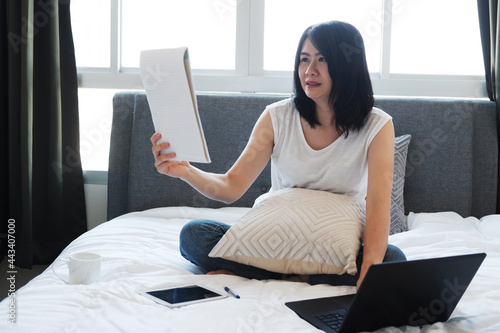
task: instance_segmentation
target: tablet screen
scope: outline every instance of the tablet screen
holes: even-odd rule
[[[203,287],[195,285],[190,286],[186,286],[168,289],[151,291],[145,292],[147,294],[162,300],[167,303],[174,305],[175,304],[190,302],[200,300],[205,300],[217,297],[221,297],[222,295],[213,291],[207,289]]]

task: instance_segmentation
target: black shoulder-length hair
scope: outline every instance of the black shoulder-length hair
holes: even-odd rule
[[[300,56],[304,42],[308,38],[327,61],[329,74],[332,80],[332,87],[329,98],[329,102],[335,113],[335,125],[338,132],[347,136],[351,130],[359,130],[364,125],[366,117],[374,106],[373,91],[367,65],[364,45],[361,34],[355,27],[348,23],[337,21],[331,21],[311,26],[305,30],[300,40],[295,58],[294,77],[295,105],[302,117],[313,127],[320,124],[316,117],[315,102],[306,96],[301,84],[298,71],[301,57]]]

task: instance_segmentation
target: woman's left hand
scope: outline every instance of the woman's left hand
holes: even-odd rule
[[[359,289],[366,274],[370,265],[368,265],[362,264],[361,270],[360,271],[360,275],[357,281],[356,286],[357,290]]]

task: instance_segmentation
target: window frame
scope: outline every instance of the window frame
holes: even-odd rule
[[[207,70],[193,69],[194,85],[197,91],[244,92],[285,93],[293,93],[292,71],[264,71],[264,16],[265,0],[239,0],[234,2],[237,6],[236,31],[236,58],[234,70]],[[382,30],[382,41],[380,71],[371,75],[375,95],[411,96],[467,98],[487,98],[486,84],[484,76],[462,75],[429,75],[407,74],[393,74],[389,73],[392,23],[391,16],[392,0],[383,0]],[[121,0],[110,0],[111,6],[111,24],[110,29],[111,35],[110,68],[102,68],[78,67],[79,86],[83,88],[102,88],[143,90],[138,68],[122,68],[120,60]]]

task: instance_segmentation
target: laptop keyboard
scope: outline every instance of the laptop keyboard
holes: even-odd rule
[[[347,309],[343,310],[333,312],[329,312],[323,313],[316,315],[317,320],[318,319],[327,325],[331,328],[335,330],[338,330],[342,324],[347,313]]]

